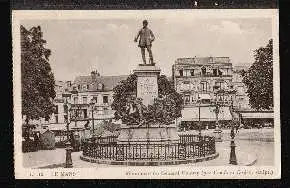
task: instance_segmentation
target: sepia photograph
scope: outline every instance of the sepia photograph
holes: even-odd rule
[[[260,10],[160,10],[124,11],[13,11],[12,20],[13,42],[14,134],[14,146],[15,178],[45,179],[49,178],[72,179],[151,178],[160,179],[164,178],[209,179],[232,178],[267,179],[280,178],[280,112],[278,34],[278,11],[274,9]]]

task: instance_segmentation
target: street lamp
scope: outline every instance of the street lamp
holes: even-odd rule
[[[215,135],[215,141],[220,142],[222,141],[222,134],[221,136],[222,131],[219,125],[218,115],[220,111],[220,107],[218,103],[218,91],[214,94],[216,95],[216,99],[214,104],[215,108],[214,111],[216,116],[215,127],[214,133]]]
[[[229,164],[236,165],[237,165],[237,159],[235,151],[235,146],[236,148],[235,141],[235,135],[234,126],[236,125],[237,121],[234,115],[233,104],[233,100],[231,96],[231,102],[230,111],[233,118],[231,125],[231,135],[230,133],[231,139],[230,149],[231,147],[230,156]]]
[[[65,168],[72,168],[73,166],[71,155],[73,149],[70,142],[69,133],[69,123],[70,125],[69,118],[69,110],[70,112],[69,106],[67,101],[66,99],[64,105],[65,117],[67,133],[67,136],[66,149],[65,148],[66,152],[66,157]]]
[[[95,133],[94,130],[94,112],[95,100],[93,99],[91,99],[90,104],[92,111],[91,110],[92,114],[92,125],[93,131],[92,136],[94,137],[95,136],[94,133]]]
[[[201,140],[201,127],[200,114],[200,107],[201,103],[200,96],[198,96],[198,114],[199,114],[198,118],[199,132],[199,140]]]

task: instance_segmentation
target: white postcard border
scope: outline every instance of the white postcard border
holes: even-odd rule
[[[280,90],[279,67],[279,38],[278,34],[279,22],[277,9],[215,9],[203,10],[200,9],[196,10],[103,10],[67,10],[63,11],[51,10],[14,10],[12,13],[12,27],[13,49],[13,71],[14,127],[14,147],[15,179],[137,179],[230,179],[276,179],[281,178],[281,166],[280,121]],[[34,169],[24,168],[22,162],[21,139],[22,141],[21,130],[21,125],[22,121],[21,117],[21,78],[20,55],[20,20],[46,20],[57,19],[61,20],[106,19],[124,19],[133,17],[137,20],[145,18],[149,19],[152,15],[161,19],[169,19],[178,15],[184,15],[185,20],[190,13],[197,17],[206,19],[211,18],[272,18],[273,53],[274,59],[273,73],[274,97],[274,110],[275,166],[265,166],[261,167],[249,166],[214,166],[207,167],[185,166],[159,166],[155,167],[113,166],[94,168],[50,169]]]

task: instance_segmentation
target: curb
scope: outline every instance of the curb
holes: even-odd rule
[[[258,158],[256,154],[255,153],[254,157],[245,163],[244,164],[240,164],[238,163],[239,166],[252,166],[256,164],[258,160]]]

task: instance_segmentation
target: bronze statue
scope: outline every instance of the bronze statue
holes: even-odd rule
[[[153,56],[151,48],[152,47],[152,43],[155,39],[155,37],[152,31],[147,27],[148,25],[148,21],[146,20],[143,21],[143,26],[139,31],[137,35],[134,40],[134,42],[138,42],[137,41],[139,37],[139,43],[138,45],[141,49],[141,53],[144,65],[145,63],[146,65],[145,51],[145,49],[146,47],[149,54],[150,63],[153,64],[154,64],[153,60]]]

